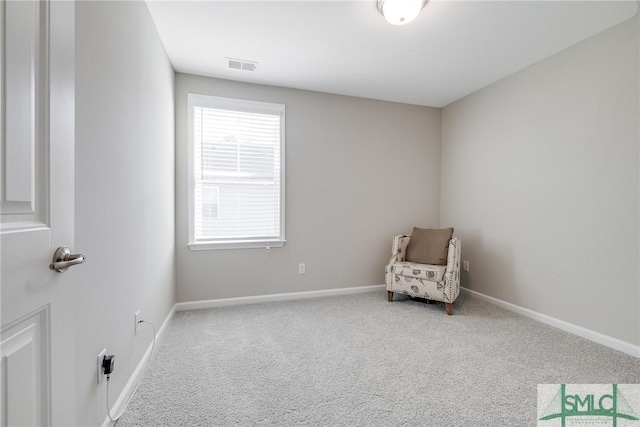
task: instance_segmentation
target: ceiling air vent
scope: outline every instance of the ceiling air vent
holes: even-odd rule
[[[228,59],[228,68],[249,71],[255,71],[257,67],[258,63],[257,62],[237,59],[229,58],[225,58]]]

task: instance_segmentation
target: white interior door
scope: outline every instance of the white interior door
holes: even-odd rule
[[[74,55],[74,3],[65,1],[3,0],[0,4],[0,220],[1,297],[0,420],[1,426],[74,425],[74,293],[72,276],[81,266],[76,266],[61,274],[48,268],[57,246],[69,246],[74,253],[74,135],[75,130]]]

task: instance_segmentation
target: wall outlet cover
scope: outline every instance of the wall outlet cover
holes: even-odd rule
[[[103,363],[103,359],[106,354],[107,350],[105,347],[98,355],[97,358],[97,383],[100,384],[104,378],[103,368],[102,367]]]
[[[137,335],[139,330],[139,326],[140,326],[139,320],[141,320],[141,316],[140,311],[139,309],[134,315],[134,335]]]

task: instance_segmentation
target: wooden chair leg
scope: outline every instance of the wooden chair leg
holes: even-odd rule
[[[446,311],[447,315],[452,315],[452,303],[445,303]]]
[[[388,291],[388,302],[392,302],[393,298],[393,293],[392,291]]]

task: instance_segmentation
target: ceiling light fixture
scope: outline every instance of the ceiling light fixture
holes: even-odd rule
[[[414,20],[426,4],[428,0],[378,0],[377,7],[379,11],[390,24],[395,25],[404,25]]]

